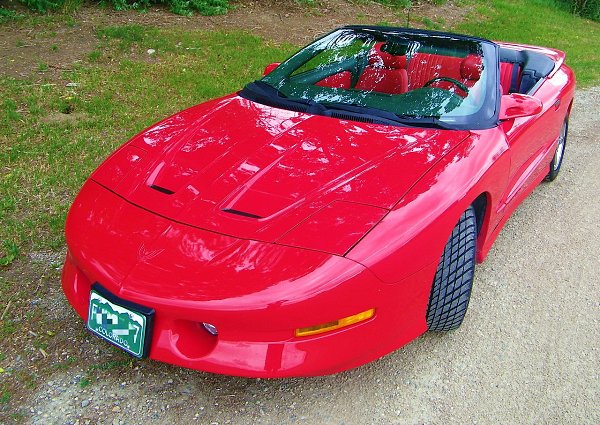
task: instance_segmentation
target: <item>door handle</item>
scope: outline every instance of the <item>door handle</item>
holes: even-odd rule
[[[554,104],[555,111],[556,110],[558,110],[560,106],[561,102],[561,99],[557,99]]]

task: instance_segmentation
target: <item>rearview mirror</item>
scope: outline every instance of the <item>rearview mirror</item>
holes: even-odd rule
[[[536,115],[542,111],[542,102],[538,99],[532,96],[516,93],[505,95],[503,95],[501,99],[499,118],[501,120],[505,120]]]
[[[278,62],[276,63],[272,63],[266,66],[266,67],[263,73],[263,76],[265,76],[271,72],[278,66],[281,64]]]

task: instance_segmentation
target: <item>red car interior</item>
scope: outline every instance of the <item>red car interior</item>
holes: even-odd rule
[[[357,89],[393,94],[405,93],[408,89],[407,60],[406,56],[394,56],[381,50],[383,43],[376,43],[369,54],[368,65],[364,70],[359,79],[356,85]]]
[[[518,85],[520,78],[521,71],[519,63],[501,62],[500,65],[500,85],[502,90],[502,94],[508,94],[512,92],[518,92]]]
[[[343,71],[336,74],[327,77],[316,83],[316,85],[321,86],[335,88],[349,89],[351,86],[351,82],[352,74],[348,71]]]
[[[392,94],[401,94],[413,89],[419,88],[432,79],[438,77],[448,77],[464,83],[467,87],[471,87],[480,79],[482,67],[481,58],[475,55],[469,55],[463,58],[459,57],[425,53],[418,53],[408,59],[406,55],[393,55],[381,50],[383,42],[374,45],[369,55],[368,63],[357,82],[354,88],[361,90]],[[351,85],[352,75],[348,70],[324,78],[316,84],[320,86],[349,89]],[[441,81],[435,84],[438,88],[449,89],[453,87],[452,83]],[[457,88],[459,94],[463,94],[461,90]]]
[[[426,83],[437,77],[446,77],[454,79],[464,84],[468,87],[473,87],[480,77],[483,68],[480,56],[472,55],[461,57],[418,52],[408,59],[406,55],[393,55],[381,50],[383,42],[374,45],[369,55],[368,64],[360,76],[354,88],[361,90],[392,94],[401,94],[411,90],[423,87]],[[521,52],[508,49],[501,49],[500,60],[500,83],[502,94],[517,93],[527,93],[543,75],[548,75],[554,65],[552,61],[543,55],[532,52]],[[352,75],[350,71],[343,71],[323,79],[316,84],[320,86],[348,89],[352,87]],[[436,87],[455,90],[458,95],[466,95],[459,88],[446,81],[439,81],[432,84]],[[522,79],[527,81],[524,85]]]

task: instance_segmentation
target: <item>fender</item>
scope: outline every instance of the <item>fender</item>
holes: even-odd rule
[[[510,163],[510,151],[501,130],[497,128],[475,132],[447,155],[421,179],[380,223],[347,257],[364,265],[383,281],[389,283],[397,282],[432,264],[437,264],[447,240],[459,217],[478,196],[485,194],[488,207],[483,221],[478,244],[479,251],[500,219],[494,212],[507,183]],[[390,239],[390,233],[398,236]]]

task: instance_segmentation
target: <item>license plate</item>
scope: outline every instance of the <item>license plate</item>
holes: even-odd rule
[[[154,311],[149,308],[117,298],[97,283],[92,286],[90,294],[90,299],[87,326],[90,331],[136,357],[141,358],[146,356],[149,348],[152,320]]]

